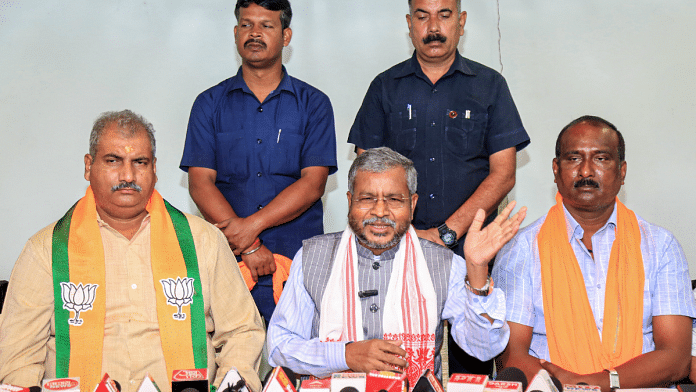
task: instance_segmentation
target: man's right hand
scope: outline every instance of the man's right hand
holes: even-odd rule
[[[402,342],[398,340],[388,340],[375,339],[370,340],[348,343],[345,347],[346,362],[351,371],[358,372],[368,373],[373,370],[382,371],[392,371],[396,370],[401,371],[408,367],[408,363],[405,359],[407,355],[406,351],[400,347]]]
[[[215,224],[223,233],[227,239],[234,254],[238,255],[247,250],[254,242],[260,233],[261,231],[256,228],[256,223],[253,219],[245,218],[233,217]]]
[[[258,281],[258,277],[261,276],[273,274],[276,270],[276,266],[273,253],[262,244],[259,250],[249,255],[242,255],[242,260],[246,265],[250,271],[253,279],[256,283]]]

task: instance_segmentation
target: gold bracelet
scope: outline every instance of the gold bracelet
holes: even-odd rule
[[[488,296],[490,293],[492,284],[492,280],[490,275],[488,275],[486,282],[486,283],[483,287],[479,289],[472,287],[469,281],[468,274],[465,277],[465,283],[468,289],[473,293],[479,296]]]

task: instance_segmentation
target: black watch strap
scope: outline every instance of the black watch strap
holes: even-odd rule
[[[458,245],[457,234],[454,230],[451,229],[444,223],[437,228],[441,239],[448,248],[453,249]]]

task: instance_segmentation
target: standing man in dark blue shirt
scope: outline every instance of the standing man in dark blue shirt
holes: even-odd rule
[[[412,57],[377,76],[371,83],[347,140],[355,145],[358,153],[370,148],[387,146],[412,159],[418,172],[418,192],[420,201],[415,211],[413,224],[420,237],[449,247],[463,257],[463,239],[479,207],[488,213],[487,223],[495,217],[498,205],[515,184],[516,153],[530,143],[504,78],[498,72],[461,56],[456,48],[463,33],[467,14],[461,11],[460,0],[408,0],[410,12],[406,18],[415,51]],[[474,367],[462,368],[454,360],[462,354],[450,338],[450,371],[455,372],[475,372]]]
[[[262,315],[268,322],[274,309],[272,274],[276,269],[273,252],[292,259],[304,239],[323,233],[323,211],[321,201],[328,175],[336,171],[336,147],[333,111],[328,97],[320,91],[305,83],[288,75],[282,63],[282,50],[291,41],[292,31],[289,26],[292,14],[289,0],[238,0],[235,9],[238,25],[234,28],[235,40],[243,64],[236,75],[201,93],[195,101],[191,112],[184,151],[180,168],[188,173],[190,195],[205,218],[214,223],[224,232],[233,251],[249,269],[256,284],[251,292]]]

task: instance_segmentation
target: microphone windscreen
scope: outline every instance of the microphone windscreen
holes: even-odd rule
[[[563,386],[561,382],[556,377],[552,376],[551,375],[551,380],[558,391],[563,391]]]
[[[523,371],[518,368],[514,367],[506,367],[498,373],[495,379],[497,381],[507,381],[518,382],[522,384],[522,390],[525,391],[528,386],[528,382],[526,377]]]
[[[283,372],[284,371],[290,382],[296,389],[298,388],[297,377],[294,371],[287,367],[282,367]]]
[[[39,386],[31,386],[33,387],[29,387],[29,391],[32,392],[41,392],[42,388]]]

